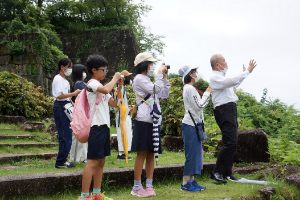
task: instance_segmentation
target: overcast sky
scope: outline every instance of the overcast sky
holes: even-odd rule
[[[300,17],[300,0],[294,0],[187,0],[145,0],[145,3],[152,6],[152,10],[143,19],[143,25],[150,27],[153,34],[166,36],[163,41],[167,46],[164,50],[164,56],[157,57],[172,66],[170,72],[177,73],[179,68],[185,64],[200,65],[198,72],[204,79],[208,81],[211,74],[210,57],[214,54],[221,54],[225,57],[229,68],[226,76],[232,76],[242,71],[243,65],[248,66],[250,59],[255,59],[258,64],[256,68],[244,81],[240,86],[244,91],[254,95],[260,101],[264,88],[268,88],[268,96],[274,99],[278,98],[289,105],[294,105],[296,109],[300,109]]]

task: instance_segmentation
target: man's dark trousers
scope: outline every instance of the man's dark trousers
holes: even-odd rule
[[[237,117],[237,110],[236,103],[230,102],[216,107],[214,110],[215,119],[222,133],[223,146],[218,156],[218,157],[213,173],[217,172],[221,174],[226,177],[232,174],[232,169],[234,157],[235,152],[238,140],[237,130],[238,126]]]

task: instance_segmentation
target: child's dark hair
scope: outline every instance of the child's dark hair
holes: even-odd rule
[[[80,64],[75,64],[72,71],[72,80],[75,84],[76,81],[81,81],[83,77],[83,72],[87,73],[87,69],[84,65]]]
[[[103,67],[108,66],[108,61],[102,56],[98,54],[93,54],[95,55],[90,55],[87,60],[86,65],[87,69],[90,74],[93,74],[92,69],[95,68]]]
[[[53,80],[55,76],[60,73],[61,66],[65,66],[64,67],[68,66],[72,64],[72,61],[68,58],[62,58],[58,63],[57,67],[54,73],[53,78]]]
[[[196,69],[192,69],[184,78],[184,84],[187,84],[191,82],[192,78],[189,74],[189,73],[193,73],[196,72]]]
[[[136,66],[136,74],[142,74],[143,72],[147,72],[148,70],[148,66],[153,62],[149,61],[145,61],[141,63]]]
[[[131,76],[130,74],[128,77],[127,75],[124,79],[124,83],[125,85],[129,85],[130,84]]]

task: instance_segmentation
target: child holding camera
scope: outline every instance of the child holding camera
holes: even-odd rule
[[[110,125],[109,106],[117,107],[122,94],[117,91],[117,99],[115,100],[111,97],[110,93],[116,83],[119,82],[118,87],[118,91],[121,91],[123,81],[119,72],[115,73],[112,80],[104,86],[99,82],[104,79],[108,70],[107,71],[108,62],[103,56],[95,54],[88,57],[86,65],[89,73],[92,75],[92,79],[87,83],[87,97],[90,108],[90,115],[94,113],[92,120],[90,133],[88,140],[88,146],[87,163],[84,169],[82,179],[82,191],[81,195],[78,199],[90,200],[95,199],[102,199],[111,200],[101,192],[101,186],[103,173],[103,169],[105,162],[105,157],[110,155],[110,135],[109,131]],[[92,194],[89,196],[89,190],[92,178],[93,176],[94,188]]]

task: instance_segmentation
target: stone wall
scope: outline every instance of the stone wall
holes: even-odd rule
[[[79,63],[85,65],[87,60],[88,56],[92,54],[99,54],[103,56],[107,59],[109,64],[108,69],[109,71],[104,82],[110,80],[115,72],[124,70],[125,69],[131,72],[135,71],[134,70],[134,61],[135,57],[140,51],[138,46],[135,40],[134,35],[131,29],[126,29],[122,30],[103,30],[83,32],[66,32],[64,31],[60,32],[59,36],[63,44],[63,50],[64,54],[68,55],[71,60],[75,63]]]
[[[63,53],[69,57],[74,63],[80,63],[85,65],[88,56],[92,54],[101,54],[110,62],[108,67],[109,71],[104,82],[110,80],[114,73],[121,70],[126,69],[132,73],[134,69],[134,65],[133,65],[135,57],[140,51],[135,40],[132,30],[128,29],[122,30],[104,30],[81,32],[69,32],[63,31],[58,34],[63,44]],[[9,35],[7,38],[6,35],[0,35],[0,43],[5,37],[11,41],[17,39],[24,42],[26,47],[24,53],[17,55],[13,55],[8,52],[8,46],[0,45],[0,71],[7,71],[12,72],[23,77],[39,86],[43,87],[45,93],[51,94],[51,80],[52,74],[44,74],[42,58],[34,52],[33,47],[25,41],[31,40],[32,41],[37,35],[33,33],[28,33],[26,34],[20,34],[18,38],[14,35]]]
[[[14,55],[9,52],[7,46],[0,44],[0,71],[8,71],[14,73],[23,77],[39,86],[48,87],[48,82],[45,80],[43,72],[42,59],[33,49],[33,47],[26,41],[32,41],[38,36],[34,33],[29,33],[27,34],[21,34],[17,36],[13,35],[0,35],[0,41],[7,40],[12,41],[17,40],[25,43],[25,49],[24,53],[18,55]]]

